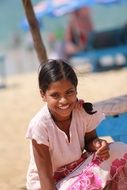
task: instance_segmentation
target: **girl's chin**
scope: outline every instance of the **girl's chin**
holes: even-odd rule
[[[70,117],[70,116],[72,112],[73,111],[63,112],[64,111],[60,112],[60,110],[57,114],[56,113],[57,117],[65,119],[63,118],[67,118]]]
[[[60,118],[58,119],[62,118],[60,119],[69,118],[71,116],[73,108],[73,106],[70,106],[69,109],[61,109],[57,107],[56,109],[50,110],[50,111],[55,118]]]

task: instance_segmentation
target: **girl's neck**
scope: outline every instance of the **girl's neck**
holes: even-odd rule
[[[72,116],[72,112],[69,116],[65,117],[60,117],[53,114],[49,108],[49,111],[53,120],[55,121],[53,122],[64,122],[71,121]]]
[[[56,117],[55,118],[51,112],[52,119],[54,120],[54,121],[57,127],[64,132],[65,132],[66,136],[67,135],[69,143],[70,141],[70,128],[72,116],[72,113],[69,117],[58,119]]]
[[[57,118],[52,115],[54,114],[51,114],[54,121],[57,122],[62,122],[60,123],[64,122],[62,123],[66,122],[71,121],[72,115],[72,113],[70,116],[63,118]]]

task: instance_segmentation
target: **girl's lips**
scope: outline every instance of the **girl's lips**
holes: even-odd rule
[[[71,106],[67,105],[65,106],[59,106],[59,109],[65,110],[69,108]]]

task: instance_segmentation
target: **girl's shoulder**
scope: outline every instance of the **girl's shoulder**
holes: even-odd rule
[[[88,117],[89,119],[89,114],[85,111],[83,107],[79,108],[75,108],[73,111],[73,115],[72,113],[73,119],[74,120],[76,121],[77,120],[83,121],[81,120],[86,120],[86,122]]]
[[[41,126],[39,125],[44,126],[47,121],[50,120],[51,117],[50,116],[47,105],[46,105],[40,110],[39,110],[31,120],[29,124],[30,127],[35,126],[39,126],[37,125]]]
[[[30,139],[34,139],[40,144],[44,144],[48,146],[49,145],[48,140],[48,131],[51,129],[47,129],[50,127],[49,123],[51,123],[50,114],[49,114],[47,106],[44,106],[32,119],[29,124],[26,134],[26,138]]]
[[[104,120],[104,114],[99,110],[91,103],[87,103],[83,104],[83,106],[79,109],[74,109],[74,114],[73,114],[75,118],[79,118],[85,120],[86,122],[90,122],[88,121],[94,118],[96,119],[99,118],[101,119],[102,117]]]
[[[78,122],[85,127],[86,132],[89,132],[95,129],[100,123],[104,118],[105,120],[105,118],[104,114],[100,111],[93,107],[92,113],[91,110],[89,114],[88,111],[86,111],[83,107],[80,109],[75,109],[74,112],[73,116],[75,123],[77,122],[78,124]]]

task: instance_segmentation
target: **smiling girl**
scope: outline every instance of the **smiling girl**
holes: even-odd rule
[[[119,181],[118,179],[116,184],[115,181],[116,177],[120,176],[124,179],[127,179],[127,169],[125,170],[127,163],[127,145],[122,143],[114,143],[109,145],[105,140],[98,139],[96,133],[96,128],[104,118],[104,114],[99,112],[98,110],[93,110],[92,104],[79,101],[77,101],[77,87],[78,81],[74,71],[64,60],[48,60],[45,64],[41,65],[38,78],[41,97],[46,104],[34,117],[31,121],[28,128],[26,136],[30,139],[30,154],[31,158],[27,175],[27,183],[26,185],[28,190],[98,190],[103,189],[109,185],[112,185],[112,188],[118,189]],[[123,181],[123,190],[127,189],[126,180]],[[124,169],[124,175],[122,174]]]

